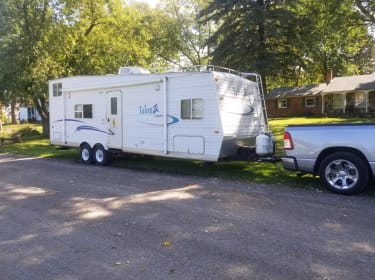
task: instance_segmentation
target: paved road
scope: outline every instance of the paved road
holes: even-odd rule
[[[0,158],[0,279],[91,279],[256,279],[330,279],[375,279],[375,198],[371,195],[349,197],[296,188],[241,183],[222,180],[138,171],[109,167],[88,166],[74,162],[16,157],[2,154]]]

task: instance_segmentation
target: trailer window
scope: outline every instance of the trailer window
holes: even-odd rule
[[[53,95],[54,97],[59,96],[63,95],[62,94],[62,83],[54,83],[53,86]]]
[[[117,99],[116,97],[112,97],[111,100],[111,115],[117,115]]]
[[[181,119],[202,119],[203,117],[203,99],[188,99],[184,100],[181,100]]]
[[[93,118],[92,104],[76,104],[74,107],[74,114],[75,118],[81,118],[79,119],[86,118]]]

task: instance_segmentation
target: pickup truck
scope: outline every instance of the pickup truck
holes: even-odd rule
[[[331,191],[341,194],[356,194],[361,192],[367,187],[370,180],[374,179],[375,171],[375,123],[368,124],[363,123],[359,124],[335,124],[313,125],[288,125],[284,131],[284,149],[286,155],[281,158],[284,169],[310,174],[318,175],[323,185]]]

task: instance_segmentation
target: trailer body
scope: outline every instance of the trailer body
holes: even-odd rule
[[[81,147],[81,158],[83,146],[87,161],[101,161],[93,154],[97,150],[105,156],[107,152],[118,151],[129,153],[170,157],[216,162],[221,159],[235,156],[241,146],[254,146],[256,137],[267,130],[267,117],[265,113],[264,100],[259,76],[254,74],[255,82],[239,74],[209,70],[201,71],[149,73],[138,68],[125,68],[120,72],[126,74],[70,77],[49,81],[50,123],[50,144],[67,147]]]

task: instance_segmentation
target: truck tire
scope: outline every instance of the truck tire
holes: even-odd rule
[[[325,157],[320,166],[319,172],[320,180],[326,188],[335,193],[348,195],[362,192],[367,186],[369,178],[369,170],[364,160],[357,155],[351,152],[336,152]]]
[[[102,145],[96,145],[93,152],[95,163],[96,165],[103,166],[108,164],[110,157],[110,155],[108,151],[106,151]]]
[[[83,163],[89,164],[93,162],[93,158],[92,151],[89,145],[87,144],[82,144],[80,148],[80,158]]]

